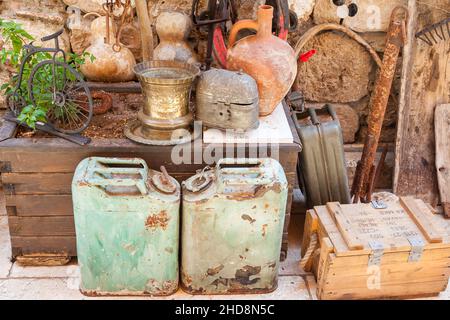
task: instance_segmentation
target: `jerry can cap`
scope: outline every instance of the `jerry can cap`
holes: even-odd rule
[[[150,180],[153,186],[159,191],[163,193],[170,194],[176,193],[177,187],[172,181],[172,179],[167,172],[167,171],[164,166],[160,167],[161,172],[156,172],[156,173],[152,175]]]
[[[200,192],[209,186],[213,180],[213,172],[209,166],[206,166],[205,168],[200,171],[197,172],[197,174],[187,180],[183,182],[183,185],[186,189],[187,190],[191,192]]]

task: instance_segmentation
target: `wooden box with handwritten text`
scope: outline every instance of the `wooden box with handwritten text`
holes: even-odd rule
[[[342,205],[338,203],[329,203],[325,206],[316,207],[308,212],[305,224],[305,231],[302,246],[302,255],[305,270],[314,272],[317,282],[317,298],[322,299],[378,299],[382,298],[434,296],[445,290],[450,276],[450,222],[422,201],[407,196],[391,202],[375,202],[368,204],[358,204]]]

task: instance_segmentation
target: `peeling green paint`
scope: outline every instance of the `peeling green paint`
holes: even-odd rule
[[[149,181],[149,177],[159,173],[148,169],[144,160],[136,159],[89,158],[82,161],[77,167],[72,185],[72,189],[77,239],[78,260],[81,271],[81,291],[89,295],[169,295],[178,289],[178,254],[179,232],[180,188],[175,179],[170,179],[178,187],[173,194],[160,193]]]
[[[277,288],[278,269],[288,191],[288,186],[284,171],[279,163],[273,159],[247,160],[251,163],[258,163],[259,167],[221,169],[220,165],[235,162],[241,163],[245,161],[225,159],[214,170],[197,175],[185,182],[183,189],[182,236],[182,269],[181,278],[184,291],[196,294],[261,293],[273,291]],[[205,185],[204,180],[209,180],[210,184],[201,191],[192,192],[198,184]]]

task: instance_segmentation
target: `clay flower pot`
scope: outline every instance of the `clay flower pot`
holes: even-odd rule
[[[227,58],[227,68],[231,70],[242,71],[253,77],[257,81],[260,100],[260,115],[265,116],[271,114],[276,107],[286,95],[291,87],[296,77],[297,71],[297,63],[295,53],[289,44],[272,34],[272,29],[273,7],[266,5],[261,5],[258,10],[258,16],[257,21],[249,20],[241,20],[234,25],[231,31],[229,39],[229,48]],[[256,29],[258,34],[246,37],[236,42],[237,33],[243,29]]]

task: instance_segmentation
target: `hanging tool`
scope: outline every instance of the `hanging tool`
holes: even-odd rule
[[[434,45],[441,41],[450,40],[450,17],[449,17],[441,21],[432,25],[426,27],[415,35],[415,37],[423,41],[430,46]]]
[[[231,0],[209,0],[207,10],[198,15],[197,14],[200,0],[194,0],[193,2],[191,14],[194,25],[198,27],[204,26],[208,26],[208,34],[207,51],[205,61],[205,69],[209,71],[213,60],[212,54],[214,49],[214,55],[221,66],[225,68],[226,62],[226,48],[223,33],[226,27],[225,22],[230,20],[234,23],[237,15],[233,7]]]
[[[366,202],[371,196],[367,194],[373,189],[367,185],[373,181],[372,175],[375,174],[374,163],[379,141],[387,105],[391,90],[392,84],[401,47],[405,44],[406,38],[406,25],[408,17],[408,11],[406,7],[401,6],[396,8],[392,11],[391,18],[391,22],[388,31],[382,66],[379,71],[377,77],[374,90],[372,94],[370,111],[368,119],[368,132],[363,151],[362,157],[357,167],[353,183],[352,190],[353,202],[356,203],[360,201]]]
[[[117,32],[115,38],[115,43],[112,48],[115,52],[119,52],[123,46],[120,43],[120,38],[121,40],[122,33],[125,28],[131,28],[134,32],[135,36],[139,34],[139,30],[133,25],[133,9],[132,5],[131,0],[125,0],[125,3],[123,3],[119,0],[116,0],[116,6],[119,8],[123,8],[123,11],[120,17],[120,21]],[[139,47],[138,43],[125,46],[130,49],[135,49]]]
[[[106,0],[106,1],[102,6],[105,13],[106,23],[106,37],[105,42],[106,44],[110,44],[111,42],[111,36],[110,23],[114,16],[114,0]]]

